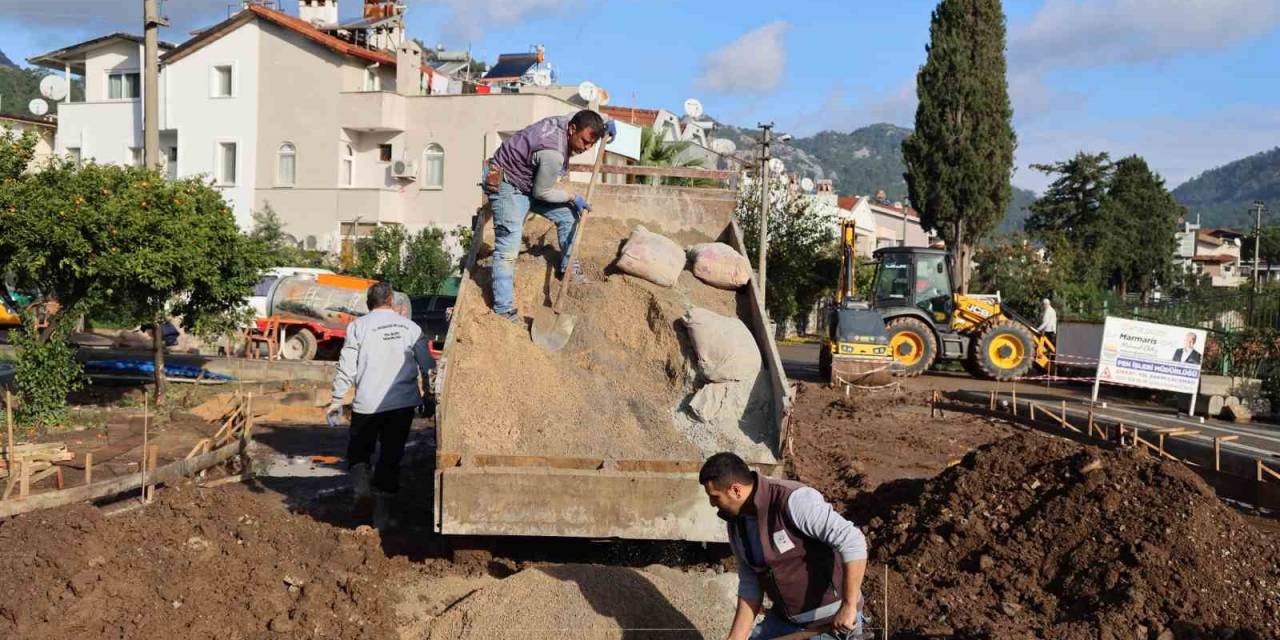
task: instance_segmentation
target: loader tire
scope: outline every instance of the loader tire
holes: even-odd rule
[[[1006,319],[994,321],[982,330],[976,340],[972,357],[986,377],[1001,381],[1010,380],[1024,376],[1030,369],[1034,361],[1036,349],[1034,338],[1029,328],[1011,320]]]
[[[919,319],[912,317],[899,317],[888,322],[886,328],[889,338],[893,359],[892,374],[898,377],[916,377],[928,370],[936,359],[938,350],[937,341],[932,329]]]

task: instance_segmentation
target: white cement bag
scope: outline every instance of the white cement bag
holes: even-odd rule
[[[618,268],[627,273],[667,287],[674,285],[687,260],[685,252],[678,244],[662,235],[650,232],[645,227],[637,225],[624,246],[617,263]]]
[[[701,243],[692,247],[689,253],[693,263],[692,271],[695,276],[707,284],[723,289],[734,290],[748,283],[752,272],[749,260],[726,243]]]
[[[762,365],[761,355],[753,335],[746,325],[736,317],[726,317],[702,308],[692,308],[686,315],[684,322],[689,332],[699,369],[708,380],[715,382],[753,380]]]

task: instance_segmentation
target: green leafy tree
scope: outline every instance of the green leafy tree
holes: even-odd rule
[[[799,313],[807,313],[823,294],[835,286],[836,263],[832,263],[835,243],[834,220],[820,207],[813,207],[806,198],[790,198],[784,193],[773,193],[767,222],[768,244],[767,260],[766,305],[771,318],[782,321],[793,318]],[[745,189],[739,199],[735,214],[741,226],[748,254],[754,261],[759,252],[760,193],[758,189]]]
[[[33,131],[16,132],[7,126],[0,130],[0,182],[13,181],[20,179],[34,157],[38,138]]]
[[[1280,226],[1262,227],[1260,238],[1260,253],[1262,261],[1271,264],[1280,263]],[[1256,236],[1252,233],[1245,238],[1242,248],[1242,259],[1249,264],[1254,258]]]
[[[1103,203],[1115,168],[1107,153],[1092,154],[1081,152],[1067,161],[1032,165],[1033,169],[1056,177],[1040,198],[1029,207],[1031,213],[1026,222],[1027,233],[1034,239],[1041,241],[1049,250],[1056,269],[1078,282],[1096,286],[1113,271],[1115,254],[1115,234],[1103,217]],[[1075,259],[1085,252],[1092,253],[1092,259]]]
[[[1186,209],[1178,204],[1165,186],[1163,179],[1151,170],[1143,159],[1135,155],[1124,158],[1117,162],[1099,213],[1100,220],[1107,228],[1111,250],[1109,257],[1109,280],[1122,296],[1135,290],[1145,297],[1158,286],[1172,282],[1178,221],[1186,215]]]
[[[926,61],[917,75],[918,102],[914,132],[902,144],[908,190],[912,205],[920,212],[923,226],[945,239],[957,266],[960,291],[968,292],[969,257],[980,240],[1000,224],[1010,203],[1015,140],[1006,76],[1005,41],[1005,16],[999,0],[942,0],[933,12]]]
[[[252,217],[254,224],[249,237],[262,244],[267,252],[272,267],[288,266],[321,268],[328,265],[327,255],[324,251],[304,249],[294,236],[284,231],[284,225],[272,207],[268,204],[262,211],[255,212]]]
[[[662,135],[651,126],[641,129],[641,140],[639,165],[646,166],[699,168],[703,166],[703,162],[696,158],[680,160],[681,156],[691,147],[692,143],[687,141],[664,142]],[[675,186],[719,186],[716,181],[699,178],[695,179],[651,176],[637,178],[645,184],[659,184]]]
[[[444,282],[454,270],[454,261],[445,246],[445,231],[434,228],[426,228],[414,234],[407,233],[403,227],[396,225],[378,226],[370,237],[359,239],[356,243],[355,259],[350,271],[353,275],[389,283],[397,290],[412,296],[428,295],[439,291]]]
[[[63,305],[63,314],[72,317],[106,308],[116,317],[154,327],[157,403],[164,400],[164,351],[159,324],[174,316],[181,316],[185,326],[192,329],[241,313],[244,301],[270,261],[263,245],[240,232],[221,193],[195,178],[168,183],[158,171],[143,168],[90,164],[80,167],[57,160],[46,169],[0,188],[0,221],[7,232],[0,237],[0,258],[8,263],[19,283],[39,290]]]
[[[976,251],[974,281],[978,290],[989,293],[999,292],[1003,304],[1008,305],[1025,318],[1038,318],[1041,306],[1039,301],[1052,295],[1060,286],[1057,275],[1043,255],[1043,249],[1019,234],[985,244]]]
[[[75,357],[75,348],[67,341],[68,325],[65,315],[54,318],[47,333],[38,331],[34,323],[34,314],[29,314],[22,329],[9,331],[9,343],[17,349],[14,379],[18,394],[17,421],[41,434],[46,433],[50,428],[65,424],[67,419],[66,402],[68,395],[84,386],[85,376]]]

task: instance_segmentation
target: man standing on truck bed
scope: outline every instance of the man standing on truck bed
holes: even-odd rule
[[[796,482],[771,478],[751,471],[744,461],[733,453],[723,452],[711,456],[700,469],[699,480],[720,517],[728,522],[728,537],[737,562],[739,581],[737,607],[728,640],[764,640],[785,636],[807,629],[822,629],[819,639],[858,637],[862,629],[861,588],[868,550],[862,532],[833,509],[816,490]],[[754,625],[766,592],[774,605],[759,626]]]
[[[348,389],[355,386],[347,456],[357,507],[366,510],[371,494],[375,498],[374,523],[381,530],[393,525],[390,514],[392,500],[399,488],[400,463],[415,411],[424,402],[419,386],[419,373],[426,386],[433,363],[420,327],[393,309],[393,289],[388,283],[378,282],[369,287],[366,304],[371,311],[348,325],[332,387],[331,400],[326,416],[330,424],[336,424]],[[371,459],[377,444],[381,446],[371,485],[369,472]]]
[[[551,116],[530,125],[503,142],[490,161],[484,184],[494,219],[495,243],[492,271],[493,312],[516,324],[523,324],[513,301],[514,266],[520,247],[525,216],[531,211],[545,217],[557,226],[561,260],[557,269],[557,277],[562,279],[571,267],[567,262],[566,249],[572,241],[577,227],[577,217],[590,210],[590,206],[583,197],[561,188],[557,181],[568,172],[569,158],[590,149],[603,134],[612,132],[612,123],[607,124],[597,112],[587,109],[570,116]],[[577,260],[572,265],[573,277],[583,279]]]

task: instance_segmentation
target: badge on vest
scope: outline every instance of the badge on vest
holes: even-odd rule
[[[789,537],[785,530],[779,530],[772,534],[773,543],[780,554],[784,554],[795,548],[794,544]]]

